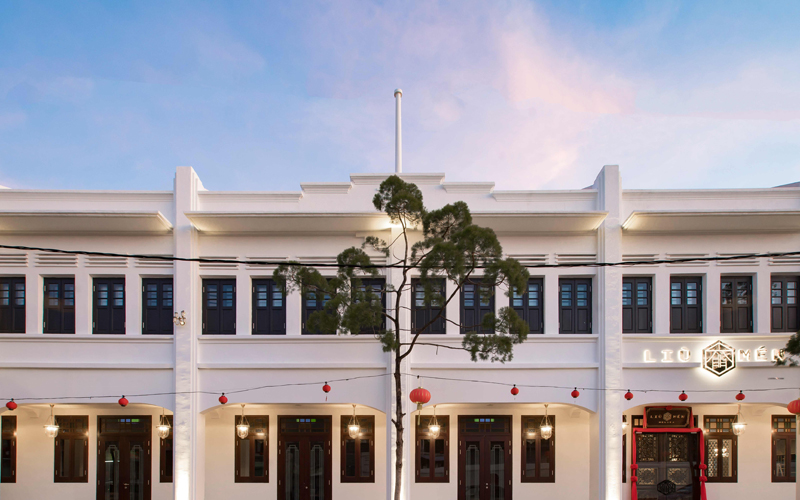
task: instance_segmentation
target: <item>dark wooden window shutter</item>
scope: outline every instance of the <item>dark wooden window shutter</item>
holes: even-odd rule
[[[483,318],[488,314],[494,314],[495,310],[494,293],[494,288],[493,284],[485,283],[479,280],[463,283],[461,291],[461,333],[475,332],[483,334],[494,333],[492,330],[487,330],[481,327]]]
[[[26,321],[25,312],[26,300],[25,277],[4,277],[0,279],[0,333],[25,333],[26,329]]]
[[[445,280],[432,280],[432,289],[434,294],[438,295],[440,302],[426,304],[425,299],[425,288],[421,280],[417,279],[412,279],[412,288],[413,292],[411,300],[412,322],[412,334],[416,334],[419,329],[423,328],[442,312],[442,315],[422,332],[422,334],[445,334],[445,315],[441,305],[444,301],[445,293]]]
[[[796,276],[772,276],[771,285],[771,328],[772,332],[797,332],[800,328],[800,307],[798,307],[798,291],[800,288],[800,277]]]
[[[174,301],[173,278],[146,278],[142,280],[142,334],[173,334],[174,330],[173,318],[174,312]]]
[[[670,302],[671,306],[670,329],[671,333],[702,333],[702,276],[672,276],[670,286]]]
[[[203,294],[203,334],[235,334],[236,330],[236,279],[203,279]]]
[[[622,313],[623,333],[652,333],[652,278],[648,277],[624,277],[622,284],[623,288],[622,305]]]
[[[576,333],[592,333],[592,280],[589,278],[559,279],[559,302],[560,324],[559,332],[567,334]]]
[[[93,283],[93,334],[125,334],[125,278],[94,278]]]
[[[544,333],[543,327],[544,323],[544,291],[542,278],[531,278],[528,282],[527,287],[524,291],[514,290],[510,297],[510,305],[517,314],[528,324],[530,333]]]
[[[254,279],[253,284],[252,311],[253,315],[252,334],[257,335],[279,335],[286,334],[286,304],[284,292],[277,286],[273,280],[267,279]]]
[[[753,317],[752,304],[752,277],[730,276],[723,276],[720,281],[721,285],[720,306],[721,304],[721,320],[720,331],[724,333],[737,333],[752,332],[752,321]]]
[[[75,333],[75,289],[74,278],[44,278],[43,325],[43,333]]]

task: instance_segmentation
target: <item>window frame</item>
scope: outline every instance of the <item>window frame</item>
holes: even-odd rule
[[[286,319],[287,315],[286,300],[286,293],[277,285],[273,279],[261,278],[253,278],[252,283],[252,302],[251,306],[252,312],[252,335],[286,335]],[[264,300],[258,296],[262,293],[266,293],[266,307],[261,307],[258,305],[260,300]],[[281,306],[275,306],[275,293],[280,293],[281,302]],[[261,286],[266,286],[266,292],[257,290]],[[274,323],[277,321],[281,327],[276,328]]]
[[[704,333],[703,310],[703,275],[670,275],[670,333]],[[697,304],[690,305],[686,304],[686,298],[689,284],[697,284]],[[685,320],[690,309],[696,311],[698,326],[697,328],[688,328],[685,324]],[[681,319],[683,324],[681,328],[676,327],[675,316],[676,311],[680,311]],[[680,297],[675,296],[674,293],[677,289],[673,288],[675,284],[680,284]],[[675,298],[681,298],[681,304],[673,304]]]
[[[43,333],[48,334],[72,334],[76,333],[75,324],[75,305],[76,299],[75,280],[74,275],[70,277],[49,277],[43,278]],[[58,305],[54,306],[50,304],[48,294],[48,285],[58,284]],[[65,285],[72,285],[71,298],[64,297],[65,291],[64,289]],[[58,328],[52,328],[51,315],[58,320]],[[69,318],[71,313],[71,325],[65,328],[65,319]],[[71,300],[73,304],[69,305],[65,304],[66,300]]]
[[[718,476],[711,477],[708,473],[708,469],[706,469],[707,482],[712,483],[738,483],[738,436],[732,432],[732,424],[737,419],[736,415],[703,415],[703,427],[706,431],[704,438],[704,444],[706,448],[704,451],[705,463],[707,467],[709,461],[708,444],[711,439],[721,440],[724,439],[731,439],[733,449],[731,459],[731,466],[732,474],[730,477]],[[709,419],[727,418],[731,419],[731,432],[718,432],[709,430]],[[721,465],[721,446],[718,446],[717,460]]]
[[[800,276],[796,275],[772,274],[770,282],[770,314],[771,332],[797,332],[800,328],[800,306],[798,292],[800,289]],[[789,307],[787,303],[789,286],[789,282],[794,285],[795,294],[793,307]],[[775,296],[775,283],[781,283],[780,294]],[[781,322],[781,326],[776,327],[776,313],[778,314]],[[776,297],[780,298],[781,304],[774,303]]]
[[[728,275],[720,276],[720,333],[753,333],[753,292],[752,288],[753,276]],[[741,284],[745,285],[747,304],[742,305],[738,304],[738,291]],[[731,287],[731,304],[727,305],[723,304],[725,292],[723,288],[727,282]],[[732,326],[726,328],[726,314],[730,315]],[[741,313],[745,315],[744,319],[746,326],[742,327],[739,323]]]
[[[236,307],[237,303],[236,294],[236,278],[202,278],[202,335],[236,335]],[[232,306],[224,306],[224,293],[223,286],[233,285],[231,302]],[[212,292],[207,289],[212,285],[218,286],[216,299],[218,305],[213,307],[209,307],[209,300],[215,300],[208,297]],[[226,326],[226,313],[233,317],[232,326]],[[210,311],[214,311],[217,315],[216,321],[212,322],[209,317]]]
[[[9,303],[5,305],[0,304],[0,333],[26,333],[26,311],[27,301],[26,276],[2,276],[0,279],[0,286],[4,285],[8,285],[8,299]],[[16,292],[18,292],[17,285],[22,285],[22,306],[16,303],[19,298]],[[0,297],[1,301],[5,297]],[[4,327],[5,323],[9,326]]]
[[[126,333],[126,307],[125,276],[121,277],[97,277],[93,278],[92,289],[92,334],[98,334],[123,335]],[[122,300],[121,306],[114,302],[120,299],[115,296],[116,289],[114,289],[121,284]],[[97,289],[103,285],[107,286],[108,297],[101,297],[102,290]],[[101,325],[104,314],[107,314],[107,325]],[[106,305],[100,305],[101,300],[107,300]]]
[[[375,483],[375,417],[371,415],[356,416],[360,425],[365,422],[369,423],[370,428],[369,432],[362,432],[358,437],[354,439],[349,436],[348,426],[352,415],[341,415],[341,425],[340,482],[345,483]],[[346,446],[349,441],[354,441],[354,449],[356,450],[355,471],[355,476],[346,476]],[[368,440],[369,452],[370,471],[368,476],[362,476],[360,456],[363,451],[359,451],[364,440]]]
[[[797,432],[796,427],[798,418],[794,415],[773,415],[771,419],[771,427],[772,431],[771,436],[771,482],[776,483],[795,483],[797,478],[790,475],[791,455],[791,445],[794,441],[795,447],[795,466],[797,466],[796,448],[797,442]],[[775,472],[777,463],[776,459],[777,457],[776,450],[778,439],[786,441],[786,455],[788,459],[785,476],[777,476]],[[776,429],[776,419],[788,419],[791,423],[795,425],[795,429],[788,432],[782,432]]]
[[[54,418],[59,427],[59,431],[54,440],[54,465],[53,474],[55,483],[89,483],[88,469],[89,449],[88,451],[89,433],[89,417],[86,415],[56,415]],[[78,476],[74,473],[77,465],[74,460],[71,460],[72,471],[66,476],[59,476],[59,453],[61,446],[61,442],[65,440],[70,440],[70,451],[74,453],[76,443],[82,442],[84,449],[82,466],[84,471],[83,477]],[[82,424],[86,432],[69,432],[63,431],[66,425],[71,419]],[[74,455],[70,458],[75,459]]]
[[[170,426],[169,435],[165,438],[159,438],[159,483],[172,483],[174,476],[174,451],[173,428],[173,415],[164,415]],[[167,465],[168,451],[172,455],[171,470],[167,471]]]
[[[167,277],[154,277],[142,278],[142,335],[174,335],[174,325],[173,321],[175,297],[174,286],[174,278],[171,276]],[[147,289],[149,285],[156,285],[155,296],[157,306],[148,306],[148,302],[151,298],[147,295],[152,292]],[[167,291],[162,287],[169,284],[172,290]],[[170,305],[165,305],[166,300],[170,300]],[[170,297],[165,297],[166,293],[172,294]],[[150,323],[156,323],[154,326]]]
[[[483,317],[490,313],[495,315],[495,287],[494,283],[485,282],[481,277],[474,280],[469,280],[461,285],[459,301],[460,307],[460,321],[461,325],[460,332],[463,334],[474,332],[480,334],[494,334],[494,331],[485,331],[481,326]],[[465,319],[468,311],[480,318],[471,328],[465,324]],[[490,289],[489,305],[484,305],[483,301],[484,295],[481,291],[486,289]],[[469,300],[466,296],[467,293],[478,294],[472,298],[473,306],[468,306],[464,303]],[[476,288],[471,292],[467,290],[468,285]]]
[[[2,460],[2,454],[6,451],[1,444],[8,440],[10,449],[9,452],[9,469],[12,475],[3,475],[0,479],[0,484],[12,483],[16,483],[17,441],[17,437],[16,433],[17,427],[17,415],[0,415],[2,426],[2,433],[0,436],[0,460]],[[0,474],[2,471],[2,463],[0,463]]]
[[[533,277],[528,280],[525,292],[518,296],[515,289],[509,295],[509,305],[528,325],[530,334],[544,334],[544,316],[545,312],[544,303],[544,279],[540,277]],[[531,306],[530,301],[531,285],[538,285],[538,306]],[[539,321],[531,321],[531,314],[537,315]],[[517,306],[514,302],[516,300],[521,300],[521,305]]]
[[[250,425],[250,431],[245,439],[240,439],[236,432],[236,427],[241,421],[242,415],[235,415],[234,436],[235,441],[234,452],[235,457],[234,464],[234,473],[235,483],[269,483],[269,415],[245,415],[250,424],[257,419],[264,419],[265,427],[264,437],[257,437],[252,430],[254,426]],[[250,456],[249,473],[249,477],[244,477],[240,475],[241,467],[241,458],[239,450],[240,442],[248,440],[251,452]],[[256,444],[259,440],[264,441],[263,445],[264,451],[264,476],[260,477],[255,476],[255,459],[256,455],[254,452]]]
[[[653,333],[653,299],[652,286],[653,278],[649,276],[623,276],[622,283],[622,289],[623,293],[622,302],[622,333]],[[625,305],[625,286],[630,283],[631,301],[631,305]],[[646,320],[647,326],[643,328],[639,326],[639,316],[643,310],[646,315]],[[644,291],[647,304],[643,306],[638,304],[639,296],[639,291]],[[630,327],[626,328],[626,311],[629,311],[630,317]],[[639,285],[646,285],[644,290],[639,289]]]
[[[412,278],[411,283],[411,322],[412,336],[417,333],[417,329],[427,324],[441,312],[441,316],[429,326],[426,330],[421,332],[422,335],[431,334],[446,334],[446,309],[443,304],[446,299],[446,281],[444,278],[438,279],[430,279],[434,288],[440,287],[442,302],[442,307],[437,308],[431,303],[425,305],[425,298],[424,285],[421,279],[417,278]],[[418,300],[422,300],[422,305],[418,305]],[[422,296],[418,297],[419,292]]]
[[[529,421],[533,420],[535,428],[540,428],[544,420],[545,415],[523,415],[521,418],[521,426],[520,430],[521,438],[520,467],[520,479],[522,483],[553,483],[557,480],[555,479],[556,465],[556,449],[555,445],[556,427],[555,417],[551,415],[548,416],[548,421],[553,428],[553,432],[549,440],[550,448],[547,453],[551,467],[551,473],[549,477],[541,478],[541,463],[542,449],[541,444],[542,440],[541,433],[537,432],[533,438],[528,437],[526,431]],[[536,445],[535,470],[534,477],[526,476],[526,466],[528,457],[527,442],[531,440],[535,441]]]
[[[559,334],[591,334],[593,330],[592,320],[593,304],[593,280],[591,277],[587,278],[560,277],[558,288],[559,293],[558,297],[559,313]],[[587,285],[588,301],[586,306],[579,306],[577,294],[579,285]],[[564,285],[571,285],[573,288],[569,291],[570,295],[571,305],[567,306],[564,305]],[[579,329],[578,314],[583,311],[587,314],[586,329]],[[566,328],[564,325],[565,314],[569,311],[572,316],[572,328]]]
[[[428,424],[433,416],[421,416],[415,428],[415,456],[414,460],[415,474],[415,483],[450,483],[450,478],[449,474],[450,456],[449,446],[450,438],[449,436],[450,424],[449,416],[436,416],[441,428],[438,438],[434,438],[430,437],[427,430]],[[436,440],[442,440],[444,443],[444,475],[440,477],[435,477],[435,460],[431,460],[430,472],[428,477],[421,475],[422,441],[429,441],[429,449],[435,450]]]

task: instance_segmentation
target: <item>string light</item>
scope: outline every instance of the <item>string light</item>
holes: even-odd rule
[[[245,404],[241,404],[242,410],[241,420],[238,425],[236,425],[237,436],[241,439],[246,439],[249,433],[250,426],[245,416],[244,412]]]
[[[43,426],[46,434],[48,438],[55,438],[58,434],[59,430],[59,426],[58,426],[54,416],[53,411],[54,405],[50,404],[51,411],[50,416],[47,421],[45,425]]]
[[[353,414],[348,425],[348,433],[351,438],[355,439],[359,436],[361,432],[359,423],[356,416],[356,406],[357,405],[353,404]]]

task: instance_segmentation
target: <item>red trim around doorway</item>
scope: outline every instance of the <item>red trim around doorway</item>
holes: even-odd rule
[[[636,471],[638,468],[636,461],[636,433],[697,433],[699,436],[699,454],[700,462],[699,466],[700,472],[700,496],[701,500],[707,500],[705,484],[707,480],[705,473],[706,467],[704,453],[705,451],[703,429],[699,428],[635,428],[633,431],[632,447],[631,466],[632,473],[631,478],[631,500],[637,500],[637,480]]]

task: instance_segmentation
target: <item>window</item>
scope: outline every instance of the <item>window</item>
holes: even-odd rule
[[[265,279],[257,279],[253,281],[253,292],[252,303],[253,313],[252,334],[266,334],[281,335],[286,334],[286,308],[284,292],[277,286],[273,280]]]
[[[159,474],[161,483],[173,483],[174,452],[173,449],[173,415],[167,415],[166,418],[170,426],[169,435],[165,438],[160,440],[160,472]]]
[[[622,441],[622,483],[627,483],[627,434],[623,430]]]
[[[55,451],[54,482],[88,482],[88,416],[56,416],[55,419],[59,428],[58,434],[55,439]]]
[[[592,292],[591,279],[587,278],[580,279],[559,279],[559,303],[560,323],[559,332],[564,334],[581,333],[592,333]]]
[[[142,334],[174,334],[174,328],[173,320],[174,310],[173,278],[146,278],[142,280],[142,289],[143,293],[142,302]]]
[[[527,287],[524,291],[514,290],[511,295],[510,300],[510,307],[528,324],[530,333],[543,333],[543,318],[544,314],[543,299],[543,279],[539,278],[533,278],[528,281]]]
[[[411,321],[412,335],[417,333],[422,328],[422,334],[445,334],[445,328],[446,316],[443,307],[445,297],[445,280],[441,279],[437,279],[429,280],[430,285],[429,287],[431,294],[429,302],[426,304],[425,286],[420,279],[412,279],[413,296],[411,309],[412,313]],[[441,311],[441,316],[432,323],[430,322],[440,314]]]
[[[75,333],[75,291],[74,278],[44,278],[43,329],[43,333]]]
[[[0,333],[25,333],[25,277],[5,277],[0,279]]]
[[[203,319],[202,334],[235,334],[236,322],[236,309],[235,305],[236,279],[204,279],[202,292],[203,298]]]
[[[733,432],[733,424],[736,420],[736,415],[732,416],[704,416],[704,427],[707,433],[705,440],[706,451],[705,455],[707,468],[706,473],[709,482],[737,482],[737,437]]]
[[[798,307],[798,289],[800,289],[800,277],[796,276],[772,276],[771,287],[771,328],[773,332],[797,332],[800,328],[800,307]]]
[[[318,328],[313,331],[310,328],[308,321],[309,317],[315,312],[325,310],[325,306],[330,299],[330,295],[322,291],[316,290],[305,291],[305,299],[303,300],[302,315],[302,334],[335,334],[335,331],[322,331],[322,328]]]
[[[622,286],[622,329],[623,333],[652,333],[652,278],[648,277],[623,277]]]
[[[772,482],[796,482],[796,437],[797,429],[795,415],[772,416]]]
[[[0,483],[16,483],[16,447],[17,441],[16,436],[17,416],[2,416],[2,420],[0,423],[2,427],[2,437],[0,443]]]
[[[382,312],[386,311],[386,295],[385,290],[386,286],[384,278],[360,278],[361,284],[358,291],[362,293],[368,293],[369,303],[379,302],[382,306]],[[363,327],[360,334],[377,334],[385,328],[386,318],[382,314],[374,318],[373,322],[368,326]]]
[[[246,418],[250,426],[248,436],[244,439],[239,439],[234,426],[235,448],[235,482],[268,482],[268,416],[248,416]],[[236,415],[236,426],[241,423],[242,417]]]
[[[359,436],[354,439],[350,437],[348,427],[349,422],[352,417],[348,415],[341,415],[342,442],[341,455],[341,482],[374,482],[374,416],[357,416],[361,431]]]
[[[125,278],[95,278],[93,286],[93,333],[98,334],[125,334]]]
[[[521,482],[555,482],[555,417],[549,415],[548,420],[554,431],[549,439],[542,439],[540,429],[545,416],[522,416],[522,463]]]
[[[449,482],[449,416],[436,416],[440,428],[439,435],[435,438],[430,435],[428,427],[432,418],[423,416],[419,420],[416,430],[415,482]]]
[[[752,290],[752,277],[721,277],[721,320],[720,331],[723,333],[741,333],[753,331]]]
[[[467,282],[462,285],[461,294],[461,333],[476,332],[482,334],[487,334],[494,333],[493,330],[486,329],[481,326],[484,317],[488,314],[494,314],[494,288],[491,284],[478,282]]]
[[[684,277],[672,276],[670,287],[671,333],[702,333],[702,276],[688,276]]]

